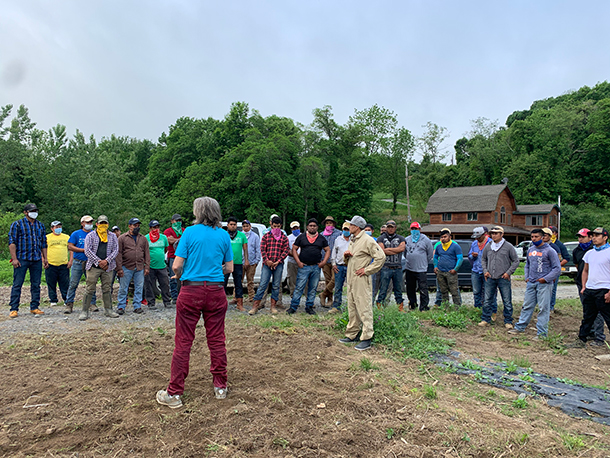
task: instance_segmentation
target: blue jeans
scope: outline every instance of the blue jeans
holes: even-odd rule
[[[485,300],[486,300],[486,291],[488,284],[485,280],[484,274],[482,273],[471,272],[471,276],[473,292],[474,302],[474,306],[478,308],[482,308]],[[497,293],[492,298],[492,313],[497,313]]]
[[[261,276],[259,286],[253,300],[261,301],[266,292],[270,279],[272,282],[272,288],[271,299],[277,301],[279,298],[279,293],[281,285],[282,276],[284,264],[280,262],[273,271],[265,264],[262,265]]]
[[[38,309],[40,304],[40,288],[42,272],[42,260],[31,261],[19,259],[21,266],[14,269],[13,282],[11,292],[10,303],[9,303],[11,311],[18,311],[20,303],[21,291],[28,269],[30,273],[30,288],[31,296],[30,309],[33,310]]]
[[[343,265],[337,265],[338,270],[335,274],[335,282],[334,299],[332,307],[339,309],[342,303],[342,292],[344,284],[346,279],[347,271],[347,266]]]
[[[231,275],[233,277],[234,287],[234,299],[243,298],[243,288],[242,284],[244,268],[243,270],[243,264],[234,264],[234,269],[232,273],[224,275],[224,284],[225,294],[228,295],[228,291],[227,283]]]
[[[306,301],[306,308],[308,309],[313,308],[320,275],[320,269],[317,264],[315,265],[304,265],[303,268],[299,268],[297,275],[296,286],[292,298],[290,307],[294,310],[298,309],[305,287],[307,286],[308,290]]]
[[[522,310],[518,322],[514,328],[520,331],[524,331],[531,319],[536,305],[540,308],[537,318],[537,333],[539,336],[546,337],[548,333],[548,325],[550,313],[550,303],[553,285],[552,283],[540,283],[536,281],[527,283]]]
[[[140,270],[131,270],[124,267],[122,268],[124,275],[120,279],[120,286],[118,294],[118,308],[125,309],[127,300],[128,290],[132,278],[134,282],[134,293],[133,308],[136,309],[141,308],[141,305],[145,275],[144,274],[144,269]]]
[[[170,281],[170,293],[173,301],[176,301],[180,292],[181,284],[180,282],[172,278],[175,274],[173,270],[173,265],[175,258],[168,258],[168,265]]]
[[[553,287],[550,304],[550,309],[551,311],[554,310],[556,302],[556,297],[558,284],[559,278],[557,278],[554,282]]]
[[[485,283],[485,299],[481,317],[483,321],[491,322],[491,315],[497,311],[497,291],[499,288],[503,303],[504,324],[511,323],[512,325],[513,319],[512,315],[513,313],[511,279],[506,280],[502,278],[496,279],[488,278]],[[494,302],[496,303],[494,307]]]
[[[76,290],[78,286],[83,275],[85,275],[86,279],[86,271],[85,269],[87,261],[77,260],[79,259],[74,259],[70,272],[70,283],[65,303],[74,303]],[[96,305],[96,294],[94,293],[92,297],[92,305]]]
[[[377,300],[378,303],[383,303],[385,300],[390,280],[392,282],[396,304],[400,304],[403,303],[402,288],[402,271],[400,268],[394,269],[383,267],[380,272],[380,289]]]

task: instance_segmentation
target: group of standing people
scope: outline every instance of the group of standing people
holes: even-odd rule
[[[131,218],[128,223],[128,231],[122,234],[118,226],[109,229],[109,220],[104,214],[95,219],[89,215],[84,215],[80,220],[81,228],[69,236],[63,233],[63,224],[58,220],[51,222],[51,232],[47,235],[44,224],[38,220],[38,207],[34,204],[27,204],[24,209],[24,217],[12,223],[9,233],[9,248],[14,271],[9,314],[11,318],[18,318],[22,286],[27,272],[30,272],[31,293],[30,312],[35,315],[45,315],[40,308],[40,286],[43,267],[46,277],[50,306],[58,305],[57,285],[65,306],[64,314],[73,313],[77,287],[84,275],[86,279],[86,291],[83,298],[79,320],[88,320],[91,311],[98,311],[96,292],[97,283],[101,280],[102,298],[105,316],[116,318],[125,313],[129,287],[133,283],[133,313],[143,314],[142,303],[147,304],[149,309],[154,309],[158,288],[165,307],[174,307],[180,286],[175,280],[171,280],[174,251],[182,234],[182,218],[176,213],[172,218],[172,226],[161,235],[159,220],[150,221],[148,235],[140,234],[141,221],[137,218]],[[118,276],[119,282],[117,310],[113,310],[112,297],[113,283]]]

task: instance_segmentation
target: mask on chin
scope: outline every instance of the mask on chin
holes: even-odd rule
[[[541,240],[536,241],[532,241],[533,245],[536,246],[540,246],[543,242],[542,238]]]

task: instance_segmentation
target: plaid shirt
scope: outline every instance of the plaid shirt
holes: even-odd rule
[[[44,224],[37,220],[32,223],[25,217],[23,219],[13,222],[10,227],[9,234],[9,245],[12,244],[16,245],[16,252],[17,258],[29,261],[38,261],[42,259],[41,250],[47,248],[46,230]]]
[[[271,232],[267,232],[263,237],[260,245],[260,249],[263,261],[271,260],[269,261],[283,263],[289,252],[289,243],[286,235],[282,234],[279,240],[276,240],[273,236]]]
[[[100,240],[95,229],[88,233],[85,239],[85,244],[84,248],[87,259],[86,270],[90,270],[93,265],[98,266],[101,259],[97,257],[97,248],[98,250]],[[108,267],[107,272],[113,271],[116,267],[116,262],[115,260],[118,254],[118,240],[114,232],[108,231],[107,254],[106,260],[108,261]]]

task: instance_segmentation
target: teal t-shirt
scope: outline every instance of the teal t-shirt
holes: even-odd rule
[[[145,236],[147,238],[149,246],[150,260],[150,269],[162,269],[166,268],[165,259],[165,250],[169,245],[168,239],[165,235],[161,234],[159,239],[155,243],[151,242],[150,237],[150,233]]]
[[[233,260],[233,252],[231,248],[231,239],[227,232],[221,228],[214,228],[201,224],[196,224],[185,229],[176,250],[176,256],[185,259],[181,280],[223,282],[224,278],[222,268],[222,264]]]
[[[243,245],[249,243],[246,236],[242,231],[237,231],[236,235],[231,241],[231,245],[233,253],[233,258],[234,264],[243,264]]]

